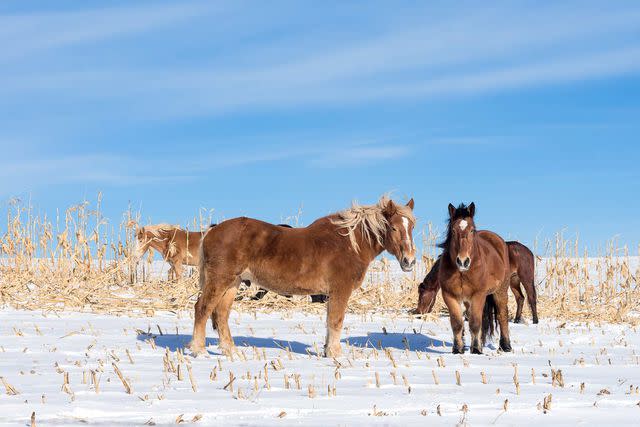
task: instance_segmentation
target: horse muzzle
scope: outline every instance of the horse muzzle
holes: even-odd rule
[[[400,261],[400,264],[401,268],[404,272],[408,272],[412,271],[414,266],[415,266],[416,260],[415,258],[411,259],[405,256],[404,255]]]
[[[458,268],[459,271],[464,272],[469,270],[470,268],[471,262],[471,258],[467,256],[463,259],[459,258],[461,257],[456,257],[456,264]]]

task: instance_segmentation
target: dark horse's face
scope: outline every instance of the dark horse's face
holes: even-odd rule
[[[416,249],[413,241],[412,232],[415,225],[414,219],[402,214],[402,209],[398,209],[393,201],[389,201],[389,205],[385,211],[385,216],[389,224],[384,241],[385,249],[397,258],[403,271],[408,272],[412,270],[416,261]],[[406,205],[412,211],[414,207],[414,202],[412,198]]]
[[[468,207],[468,215],[460,216],[456,215],[456,208],[451,204],[449,204],[451,239],[449,245],[449,252],[452,262],[454,262],[460,272],[464,272],[469,270],[473,261],[472,256],[476,229],[474,221],[475,208],[475,204],[471,203]]]

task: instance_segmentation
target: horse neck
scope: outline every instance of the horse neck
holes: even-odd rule
[[[368,263],[370,263],[378,256],[384,251],[384,247],[378,243],[376,239],[372,237],[370,241],[366,239],[358,227],[354,232],[359,248],[359,254],[362,260]]]

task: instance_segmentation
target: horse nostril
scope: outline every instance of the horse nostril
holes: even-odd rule
[[[458,266],[462,267],[463,265],[463,264],[460,258],[458,257],[456,257],[456,262]]]
[[[470,266],[470,258],[467,258],[464,263],[464,267],[467,268]]]
[[[402,263],[406,265],[407,264],[409,264],[408,258],[407,257],[403,257],[402,259]]]

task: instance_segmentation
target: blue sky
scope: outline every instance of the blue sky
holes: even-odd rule
[[[103,191],[105,213],[115,224],[129,204],[142,211],[144,221],[184,223],[204,207],[215,209],[217,219],[245,215],[277,222],[301,209],[304,223],[348,205],[353,198],[367,204],[391,190],[398,199],[415,198],[418,220],[442,227],[448,202],[476,201],[478,225],[529,243],[564,229],[567,236],[579,233],[583,243],[595,248],[615,236],[636,250],[640,237],[638,214],[640,106],[640,2],[497,2],[479,7],[479,3],[421,2],[241,2],[4,2],[0,4],[0,194],[3,206],[13,196],[31,200],[38,210],[50,213]]]

